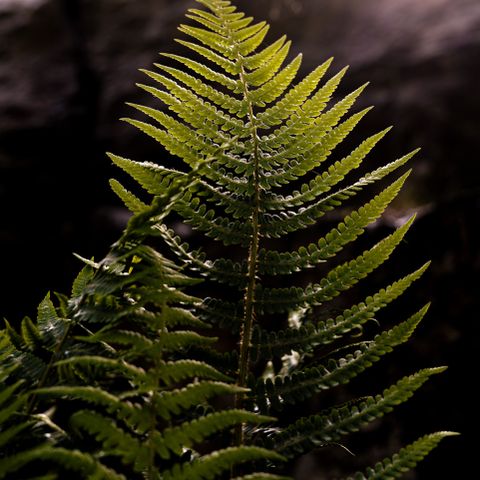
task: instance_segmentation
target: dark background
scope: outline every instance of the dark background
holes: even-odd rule
[[[480,3],[476,0],[245,0],[236,2],[240,9],[272,24],[270,40],[286,32],[294,42],[293,52],[304,52],[303,74],[333,55],[332,73],[348,63],[351,68],[338,94],[344,94],[368,80],[372,82],[359,101],[359,108],[372,104],[376,107],[358,129],[359,140],[391,124],[396,127],[368,162],[372,169],[422,145],[423,150],[413,163],[414,173],[400,198],[363,241],[365,246],[389,231],[410,212],[417,210],[420,215],[406,242],[381,274],[388,280],[404,274],[431,258],[433,266],[402,307],[408,315],[430,298],[434,305],[412,342],[376,369],[370,384],[357,383],[351,387],[366,394],[383,389],[389,382],[420,367],[450,364],[448,372],[434,379],[409,403],[351,443],[360,461],[375,461],[423,433],[441,429],[462,431],[462,437],[447,441],[408,478],[425,479],[473,478],[476,441],[473,432],[477,418],[475,349],[478,342],[479,248],[480,172],[478,156],[480,101]],[[79,266],[71,252],[100,258],[122,229],[129,216],[108,188],[107,179],[116,173],[104,154],[106,150],[139,160],[165,161],[166,153],[117,118],[131,114],[124,101],[148,101],[134,85],[144,79],[138,68],[151,66],[160,51],[172,51],[174,31],[192,1],[132,0],[0,0],[0,188],[1,314],[15,322],[25,314],[31,314],[48,289],[66,292]],[[298,479],[320,480],[324,469],[340,474],[330,464],[351,462],[344,451],[329,449],[327,457],[306,456],[298,466]]]

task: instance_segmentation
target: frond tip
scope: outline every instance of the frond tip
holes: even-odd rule
[[[358,472],[344,480],[380,480],[401,478],[405,473],[413,468],[427,455],[438,445],[441,440],[447,437],[459,435],[455,432],[442,431],[426,435],[401,450],[390,458],[385,459],[374,466],[366,469],[365,473]]]

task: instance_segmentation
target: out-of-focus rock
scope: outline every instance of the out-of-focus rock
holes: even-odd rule
[[[112,122],[118,131],[117,116],[125,113],[124,101],[139,96],[133,84],[143,79],[137,70],[158,61],[157,51],[171,49],[175,26],[182,22],[184,10],[195,3],[191,0],[172,1],[156,0],[137,2],[130,0],[10,0],[0,2],[0,59],[0,133],[14,129],[44,126],[60,121],[79,107],[72,99],[80,90],[94,102],[98,121],[94,128],[107,138],[115,137]],[[266,18],[272,22],[272,35],[287,32],[294,41],[294,50],[304,52],[305,68],[310,68],[328,56],[335,55],[335,68],[351,64],[351,73],[346,82],[373,81],[363,98],[365,103],[388,106],[391,112],[388,122],[402,123],[407,109],[410,124],[411,108],[423,117],[426,109],[438,122],[450,116],[449,100],[452,94],[465,91],[480,76],[477,59],[480,48],[480,3],[476,0],[421,0],[365,0],[361,2],[346,0],[240,0],[237,6],[258,18]],[[81,71],[87,68],[96,81],[89,85]],[[131,139],[134,134],[125,134],[122,139]]]
[[[69,115],[68,108],[70,99],[75,90],[75,69],[74,62],[70,55],[70,34],[64,20],[59,2],[46,0],[8,0],[0,2],[0,134],[14,130],[45,127]]]
[[[290,32],[290,36],[296,39],[296,48],[304,52],[311,62],[322,50],[328,55],[335,54],[342,63],[349,63],[354,68],[360,68],[385,61],[389,63],[415,63],[448,55],[453,51],[480,43],[480,4],[475,0],[459,0],[453,3],[447,0],[367,0],[360,2],[352,2],[348,0],[270,0],[258,1],[250,6],[248,1],[242,0],[241,5],[254,12],[256,16],[268,16],[274,24],[275,30]]]
[[[150,68],[154,62],[161,61],[158,53],[166,48],[171,50],[176,29],[185,11],[195,3],[190,0],[178,0],[174,2],[167,0],[149,0],[138,2],[127,0],[84,0],[82,10],[83,22],[85,33],[85,46],[92,69],[96,72],[100,80],[101,94],[99,100],[99,130],[108,137],[114,136],[112,129],[118,127],[117,117],[126,111],[123,103],[139,95],[139,90],[134,83],[146,81],[146,77],[137,70],[141,68]]]
[[[374,128],[381,128],[382,122],[395,125],[392,142],[385,151],[387,158],[409,148],[424,147],[420,158],[415,161],[416,174],[404,199],[411,205],[454,194],[457,190],[477,189],[480,172],[480,163],[471,161],[472,146],[477,144],[478,130],[475,119],[480,111],[480,97],[474,94],[480,81],[480,3],[476,0],[461,0],[454,2],[446,0],[365,0],[358,2],[347,0],[269,0],[252,2],[243,0],[240,5],[259,17],[266,16],[271,20],[274,36],[286,32],[294,40],[293,49],[304,52],[304,69],[312,69],[323,59],[334,55],[333,69],[339,69],[346,64],[350,65],[350,71],[342,84],[350,89],[367,81],[371,82],[359,101],[364,105],[375,105],[375,110],[368,117]]]

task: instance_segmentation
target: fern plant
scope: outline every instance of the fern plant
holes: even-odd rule
[[[26,318],[22,323],[21,332],[16,332],[8,323],[2,337],[2,400],[7,404],[0,414],[2,425],[0,441],[4,447],[0,461],[0,478],[28,478],[33,468],[43,471],[43,478],[59,478],[77,471],[79,478],[100,479],[216,478],[236,464],[259,459],[281,460],[281,455],[256,445],[229,446],[209,452],[203,444],[204,454],[196,453],[192,447],[221,431],[243,423],[254,425],[274,421],[271,417],[240,409],[208,406],[213,397],[233,395],[246,391],[207,362],[185,355],[194,346],[204,348],[217,340],[196,331],[209,328],[189,311],[199,300],[178,289],[197,282],[180,273],[177,267],[148,245],[148,238],[155,235],[157,225],[169,211],[179,185],[173,185],[166,195],[156,198],[151,206],[132,218],[125,233],[102,262],[86,261],[87,265],[75,280],[70,300],[60,297],[61,304],[56,308],[48,295],[40,305],[36,323]],[[275,476],[258,474],[256,478],[282,478]],[[28,377],[29,386],[18,392]],[[19,418],[13,421],[7,419],[12,414]],[[92,445],[91,439],[98,441],[98,447]]]
[[[445,368],[429,368],[413,373],[377,394],[303,416],[302,407],[309,398],[350,381],[410,337],[428,309],[427,304],[404,321],[364,342],[350,337],[410,287],[426,271],[427,263],[329,319],[325,317],[329,302],[346,292],[384,263],[403,240],[414,218],[359,256],[320,274],[320,269],[380,217],[399,192],[410,172],[401,175],[317,241],[290,251],[276,251],[276,240],[317,224],[318,219],[406,164],[416,150],[347,184],[341,182],[358,167],[389,129],[373,134],[342,159],[330,161],[336,149],[370,109],[349,114],[364,85],[335,103],[331,101],[346,69],[324,81],[332,60],[328,60],[295,84],[302,56],[287,62],[291,42],[284,37],[264,46],[268,26],[238,12],[227,0],[197,0],[205,9],[191,9],[186,16],[196,24],[179,27],[190,39],[177,41],[194,55],[164,54],[165,62],[146,72],[151,84],[139,86],[164,104],[162,109],[130,104],[150,120],[125,119],[183,161],[184,169],[130,160],[110,153],[111,160],[132,177],[154,198],[146,203],[114,179],[110,185],[134,214],[124,234],[102,262],[89,261],[75,282],[70,300],[60,295],[56,308],[48,296],[40,306],[37,323],[25,318],[19,333],[7,323],[0,341],[2,359],[0,417],[0,478],[27,478],[35,464],[46,478],[61,478],[68,469],[88,479],[214,479],[218,478],[279,479],[290,471],[291,462],[314,448],[343,442],[346,435],[375,420],[412,396],[429,378]],[[451,432],[438,432],[422,438],[351,479],[399,478]],[[172,211],[195,230],[232,255],[212,259],[200,248],[192,248],[166,224]],[[204,279],[199,292],[211,292],[201,299],[182,292],[195,283],[193,276]],[[320,280],[306,285],[297,283],[297,272],[316,271]],[[217,337],[237,347],[223,354]],[[21,452],[5,444],[12,439],[23,446]],[[288,407],[287,419],[280,413]]]

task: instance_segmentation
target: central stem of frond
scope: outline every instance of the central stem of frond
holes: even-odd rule
[[[243,65],[241,65],[239,75],[243,90],[244,98],[248,105],[248,115],[251,128],[252,139],[254,148],[253,149],[252,159],[254,166],[253,176],[254,188],[252,199],[252,212],[251,216],[252,234],[249,247],[248,258],[247,286],[245,291],[244,300],[244,312],[240,340],[240,350],[238,378],[237,382],[239,386],[244,387],[246,386],[249,367],[249,358],[253,327],[255,316],[255,294],[258,263],[258,255],[260,236],[260,227],[259,223],[260,209],[260,196],[259,167],[260,153],[256,121],[253,109],[253,105],[250,100],[247,81]],[[243,434],[242,429],[238,429],[236,434],[237,440],[237,444],[243,444]],[[237,408],[241,408],[243,403],[244,395],[239,393],[236,400],[236,404]],[[237,61],[241,62],[240,56]]]

